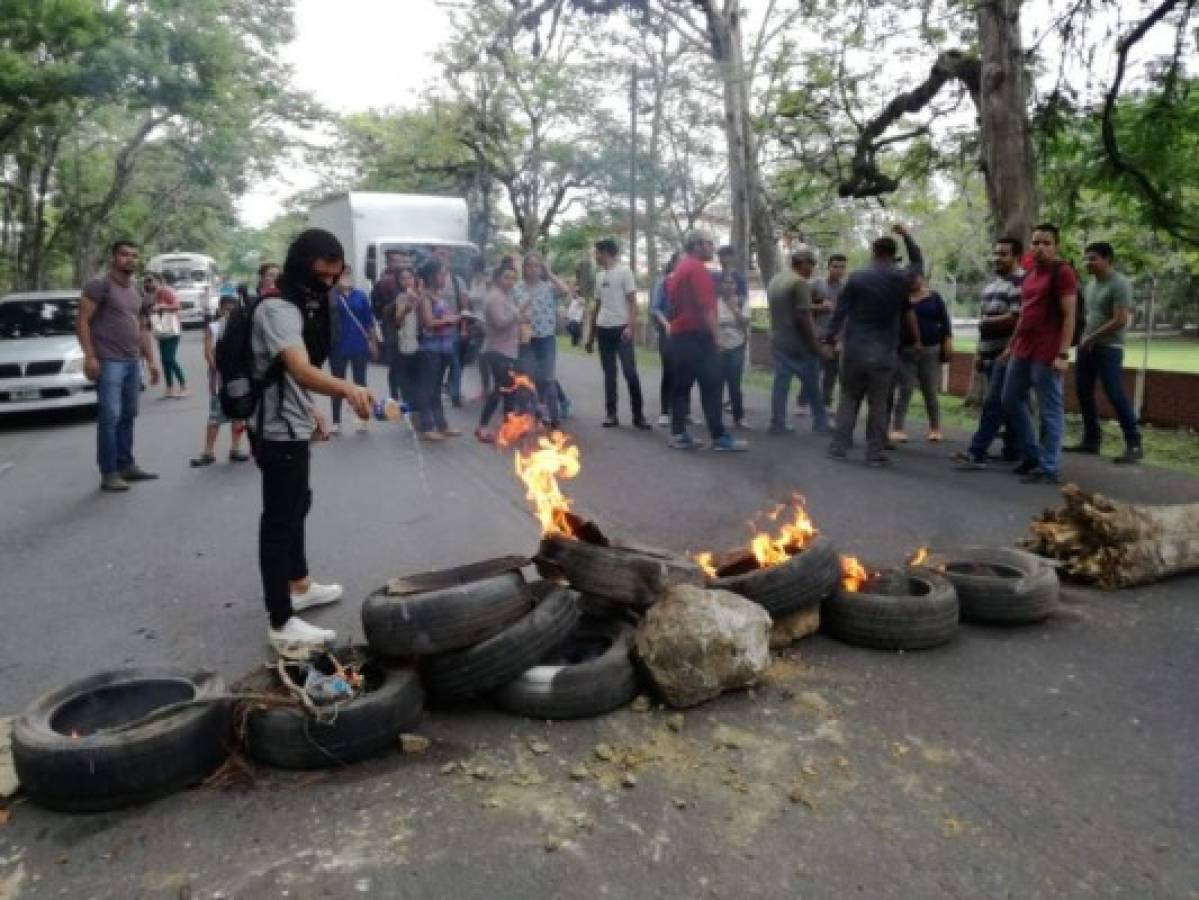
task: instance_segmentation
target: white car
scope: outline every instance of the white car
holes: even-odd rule
[[[0,298],[0,414],[97,405],[96,386],[84,376],[84,356],[75,334],[75,329],[80,300],[80,290],[75,289],[15,293]]]

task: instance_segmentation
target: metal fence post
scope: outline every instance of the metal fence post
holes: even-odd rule
[[[1144,401],[1150,350],[1154,327],[1155,305],[1158,282],[1158,277],[1154,274],[1150,276],[1151,284],[1146,313],[1146,330],[1141,362],[1137,376],[1135,388],[1135,405],[1138,421],[1143,420]]]

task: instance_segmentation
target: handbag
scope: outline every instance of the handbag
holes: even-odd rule
[[[160,310],[151,315],[151,326],[152,334],[157,338],[162,338],[179,336],[182,331],[181,324],[177,313],[172,310]]]

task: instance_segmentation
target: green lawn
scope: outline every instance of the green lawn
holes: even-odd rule
[[[1142,425],[1143,439],[1147,465],[1176,470],[1199,476],[1199,433],[1189,429],[1159,429]],[[943,424],[970,432],[977,426],[978,411],[966,408],[962,398],[942,394],[941,401]],[[748,387],[763,391],[770,391],[773,375],[765,369],[748,367],[742,382]],[[1105,421],[1102,426],[1105,446],[1114,455],[1124,446],[1117,422]],[[660,368],[660,360],[656,350],[639,346],[636,350],[638,369],[657,372]],[[1081,432],[1081,418],[1068,413],[1065,444],[1077,442]],[[924,422],[923,408],[917,396],[913,401],[909,419]],[[584,354],[583,347],[572,348],[568,337],[559,339],[559,352]],[[1180,354],[1183,347],[1191,354],[1199,353],[1199,342],[1175,340]],[[657,390],[647,389],[646,396],[654,396]],[[1181,371],[1199,371],[1199,364],[1192,368]],[[1153,347],[1155,353],[1159,342],[1155,341]]]
[[[1168,338],[1154,338],[1150,347],[1149,368],[1158,370],[1193,373],[1199,373],[1199,340],[1175,337]],[[1129,369],[1139,369],[1144,351],[1145,341],[1143,337],[1134,337],[1127,340],[1125,347],[1125,367]],[[973,334],[968,337],[954,337],[954,349],[965,351],[974,350],[977,340]]]

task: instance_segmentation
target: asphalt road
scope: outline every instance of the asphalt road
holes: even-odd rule
[[[299,777],[261,770],[252,786],[197,790],[120,813],[71,817],[19,803],[0,827],[0,898],[525,897],[1199,898],[1199,711],[1194,686],[1199,660],[1198,578],[1110,595],[1069,589],[1062,613],[1043,626],[1015,631],[963,627],[957,641],[937,651],[897,655],[853,649],[818,635],[779,658],[762,686],[688,712],[680,732],[667,728],[668,713],[623,711],[597,720],[549,725],[480,708],[428,714],[421,730],[435,741],[424,757],[390,756],[336,773]],[[255,559],[259,480],[251,465],[220,464],[193,471],[186,458],[200,448],[206,398],[159,402],[151,389],[138,422],[137,460],[163,477],[121,496],[98,493],[92,423],[78,417],[0,423],[0,714],[13,714],[37,694],[92,670],[129,664],[172,663],[210,667],[232,679],[267,659]],[[818,525],[844,550],[879,564],[896,563],[918,544],[1011,543],[1056,493],[1020,485],[1004,472],[956,473],[945,464],[948,446],[910,445],[887,472],[824,458],[825,441],[804,432],[777,439],[755,432],[747,455],[670,452],[661,431],[601,430],[598,362],[566,354],[559,369],[577,407],[572,427],[583,450],[583,472],[567,487],[580,510],[614,533],[680,550],[735,545],[752,513],[800,491]],[[359,634],[358,600],[390,576],[535,548],[537,536],[507,458],[466,439],[425,449],[425,478],[403,427],[377,424],[317,449],[308,544],[314,575],[346,585],[346,602],[312,616],[320,624]],[[1068,475],[1120,499],[1163,502],[1199,499],[1199,483],[1179,474],[1072,460]],[[639,782],[622,788],[617,768],[591,756],[600,741],[615,746]],[[441,773],[446,762],[461,761],[490,770],[490,779]],[[181,354],[188,371],[199,377],[198,335],[191,334]],[[751,419],[763,424],[765,397],[750,394]],[[567,772],[584,761],[596,777],[574,782]],[[464,430],[473,425],[474,406],[453,417]]]

